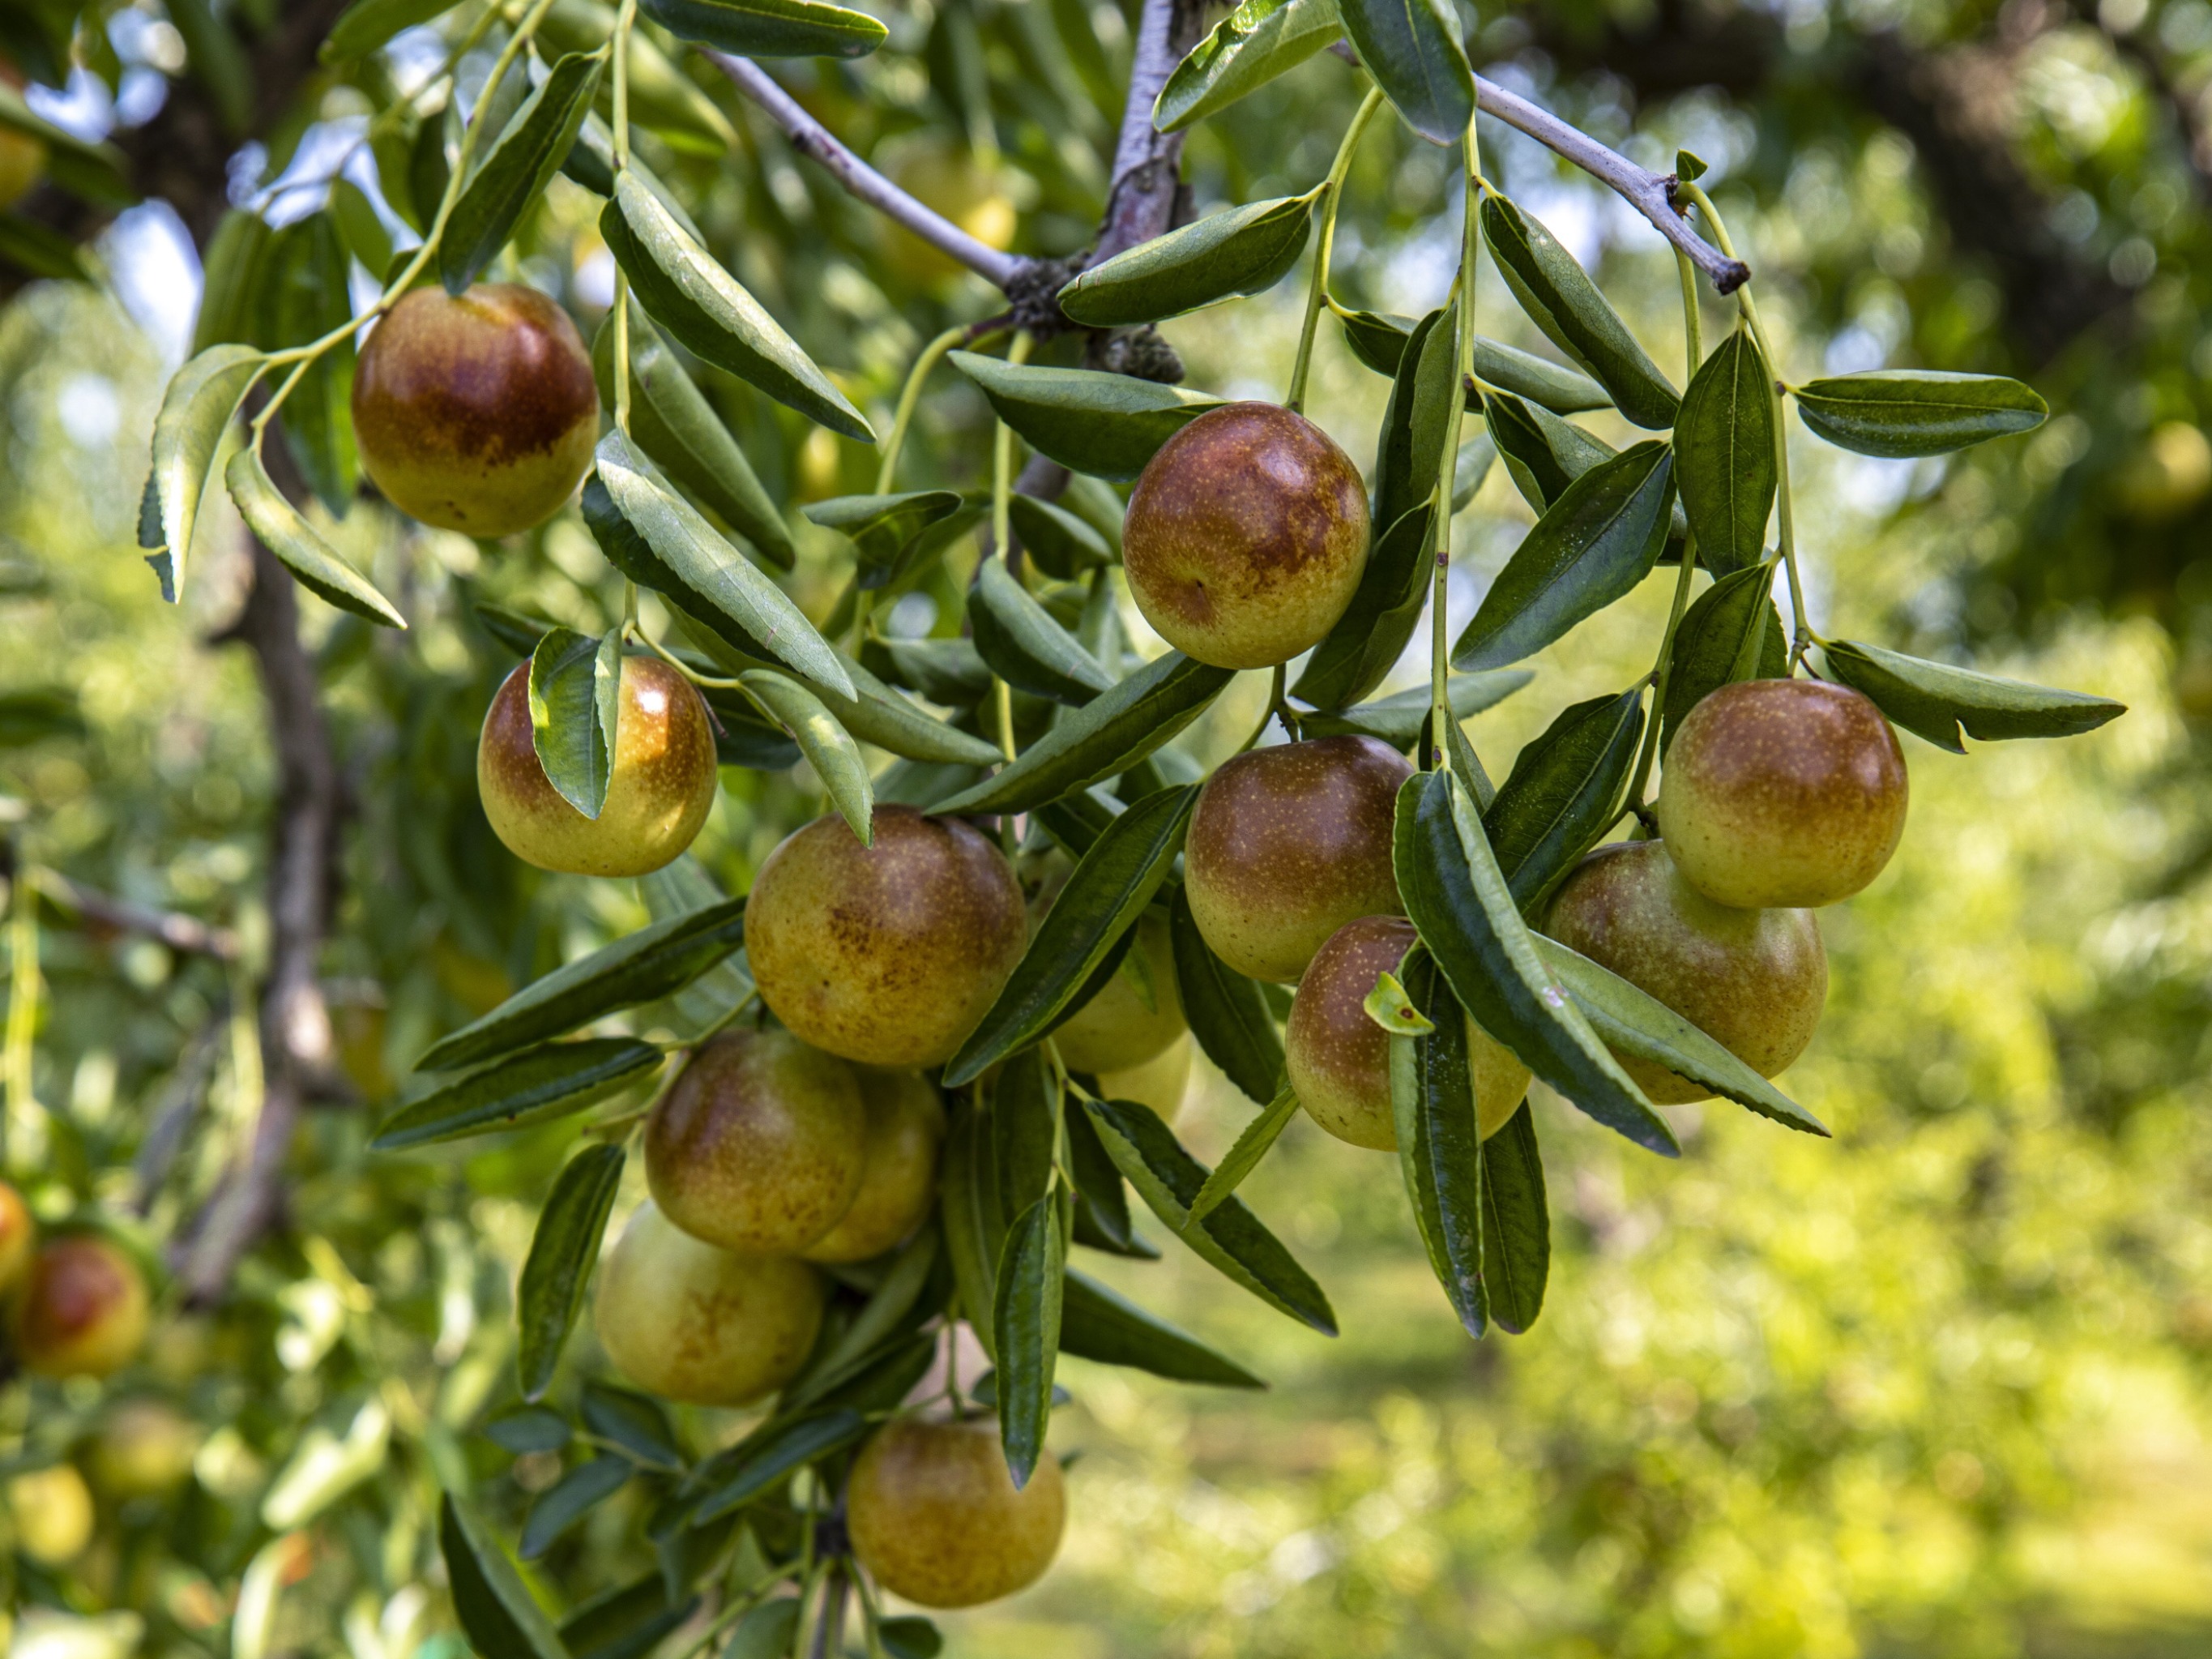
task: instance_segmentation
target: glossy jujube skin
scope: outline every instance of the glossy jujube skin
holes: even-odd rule
[[[26,1370],[49,1377],[108,1376],[133,1361],[145,1340],[150,1321],[150,1297],[143,1271],[131,1255],[114,1242],[94,1233],[69,1233],[52,1238],[33,1255],[14,1307],[11,1324],[15,1353]]]
[[[1194,418],[1164,444],[1139,477],[1130,500],[1124,531],[1124,563],[1133,595],[1146,619],[1170,645],[1199,661],[1237,670],[1279,664],[1316,644],[1342,616],[1360,580],[1367,559],[1370,518],[1365,489],[1355,464],[1333,440],[1304,416],[1273,404],[1245,401],[1224,405]]]
[[[1063,1063],[1071,1070],[1094,1074],[1124,1071],[1140,1066],[1164,1053],[1188,1029],[1175,977],[1170,933],[1165,918],[1154,908],[1139,915],[1127,951],[1138,963],[1125,960],[1097,992],[1051,1032]],[[1063,888],[1073,866],[1055,854],[1031,904],[1032,922],[1040,924]]]
[[[818,1334],[824,1303],[824,1289],[814,1268],[790,1257],[741,1255],[704,1243],[676,1227],[648,1200],[636,1209],[598,1273],[594,1329],[611,1361],[635,1384],[669,1400],[706,1406],[743,1406],[781,1387],[801,1370]]]
[[[372,331],[359,356],[352,392],[352,413],[362,467],[390,501],[421,522],[484,538],[505,537],[544,523],[567,502],[588,468],[598,437],[599,398],[587,352],[568,313],[538,291],[516,283],[475,285],[457,299],[433,283],[407,293]]]
[[[1172,1125],[1179,1115],[1188,1089],[1194,1042],[1187,1030],[1158,1054],[1136,1066],[1097,1074],[1099,1092],[1103,1098],[1133,1102],[1150,1107],[1164,1121]]]
[[[1677,868],[1663,840],[1607,845],[1589,854],[1563,884],[1552,905],[1544,930],[1549,936],[1615,972],[1689,1020],[1764,1077],[1778,1076],[1803,1052],[1820,1023],[1827,985],[1826,962],[1816,919],[1808,908],[1742,909],[1715,903],[1690,884]],[[1658,1104],[1681,1103],[1711,1097],[1705,1086],[1646,1060],[1617,1054],[1625,1070]]]
[[[1208,945],[1231,968],[1254,978],[1294,984],[1328,937],[1346,922],[1371,915],[1403,914],[1391,863],[1396,793],[1413,768],[1396,750],[1371,737],[1340,736],[1251,750],[1225,762],[1206,783],[1198,798],[1185,842],[1186,889],[1194,918]]]
[[[36,1239],[36,1225],[19,1191],[9,1183],[0,1182],[0,1299],[11,1294],[28,1267]]]
[[[873,847],[863,847],[841,817],[821,817],[784,840],[762,865],[747,905],[748,958],[763,1000],[802,1040],[850,1060],[884,1067],[927,1067],[949,1059],[992,1005],[1026,947],[1027,927],[1023,894],[1012,868],[992,841],[963,820],[927,817],[910,807],[879,805],[873,814]]]
[[[614,761],[605,798],[598,818],[588,818],[561,796],[548,779],[535,750],[529,704],[529,663],[520,664],[501,685],[487,713],[479,743],[477,769],[480,798],[491,827],[511,852],[541,869],[578,874],[621,878],[645,874],[668,864],[690,846],[713,805],[719,776],[711,717],[697,690],[672,666],[653,657],[629,656],[623,659]]]
[[[1057,1553],[1065,1521],[1065,1490],[1060,1463],[1047,1453],[1020,1491],[1012,1485],[994,1421],[929,1422],[910,1418],[894,1419],[869,1441],[855,1462],[847,1493],[847,1519],[854,1552],[879,1585],[917,1604],[935,1608],[969,1607],[1012,1594],[1042,1577]]]
[[[1870,699],[1847,687],[1812,680],[1758,679],[1733,683],[1708,695],[1686,716],[1665,757],[1656,811],[1660,832],[1684,876],[1708,899],[1738,908],[1813,908],[1835,902],[1863,890],[1881,872],[1899,843],[1907,811],[1909,779],[1895,732]]]
[[[938,1090],[918,1072],[855,1069],[865,1109],[863,1172],[854,1200],[834,1227],[801,1252],[807,1260],[831,1263],[867,1261],[909,1238],[927,1215],[935,1195],[938,1156],[947,1123]]]
[[[1418,937],[1411,922],[1395,916],[1372,916],[1349,922],[1325,942],[1300,981],[1286,1027],[1285,1058],[1289,1079],[1309,1117],[1335,1138],[1369,1150],[1394,1151],[1397,1146],[1389,1079],[1389,1036],[1365,1012],[1364,1003],[1382,972],[1395,972]],[[1532,1079],[1530,1070],[1470,1018],[1465,1021],[1480,1133],[1485,1139],[1504,1127],[1522,1103]]]
[[[851,1066],[780,1030],[726,1031],[696,1051],[649,1116],[644,1132],[645,1170],[654,1201],[668,1221],[701,1240],[739,1253],[793,1255],[815,1243],[841,1221],[860,1189],[865,1164],[866,1115],[859,1080]]]

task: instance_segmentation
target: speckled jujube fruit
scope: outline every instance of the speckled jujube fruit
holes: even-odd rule
[[[1896,735],[1873,702],[1851,688],[1811,680],[1759,679],[1734,683],[1709,694],[1684,719],[1666,754],[1656,811],[1660,830],[1683,875],[1708,899],[1738,908],[1809,908],[1832,903],[1862,890],[1883,870],[1900,839],[1908,804],[1908,775]]]
[[[572,319],[547,296],[525,285],[477,284],[456,299],[434,284],[416,289],[402,298],[370,333],[358,359],[351,398],[353,421],[363,469],[392,504],[424,523],[488,539],[510,535],[544,522],[566,503],[589,467],[598,437],[599,398],[587,351]]]
[[[108,1376],[133,1361],[145,1340],[150,1321],[150,1297],[144,1275],[137,1262],[114,1241],[91,1232],[75,1232],[52,1237],[33,1255],[13,1309],[11,1326],[15,1354],[26,1370],[47,1377]]]
[[[1396,750],[1371,737],[1340,736],[1247,751],[1218,767],[1200,793],[1186,840],[1186,890],[1193,916],[1207,944],[1230,967],[1252,978],[1294,983],[1322,943],[1343,924],[1365,915],[1403,913],[1391,862],[1396,793],[1413,768]]]
[[[1158,1054],[1134,1067],[1098,1073],[1096,1079],[1102,1097],[1138,1103],[1152,1109],[1165,1123],[1175,1123],[1188,1090],[1194,1043],[1187,1030]]]
[[[843,1217],[860,1189],[866,1158],[866,1115],[859,1080],[849,1065],[781,1030],[738,1029],[717,1036],[697,1050],[649,1115],[644,1132],[645,1168],[652,1197],[671,1223],[703,1241],[740,1253],[794,1255],[820,1239]]]
[[[1397,1148],[1390,1088],[1389,1036],[1365,1012],[1364,1004],[1382,972],[1395,972],[1418,936],[1411,922],[1392,915],[1357,919],[1335,932],[1317,952],[1299,984],[1286,1026],[1285,1056],[1289,1079],[1308,1115],[1329,1133],[1354,1146],[1382,1152]],[[1467,1035],[1480,1134],[1486,1139],[1508,1122],[1526,1096],[1532,1073],[1511,1052],[1468,1017]]]
[[[529,663],[520,664],[502,684],[485,716],[477,756],[478,791],[487,817],[501,841],[517,856],[544,870],[607,877],[633,877],[661,868],[683,853],[696,837],[714,804],[719,772],[711,717],[697,690],[675,668],[652,657],[629,656],[623,660],[614,760],[605,798],[597,818],[587,817],[553,788],[535,751],[529,697]]]
[[[1815,915],[1804,908],[1743,909],[1712,902],[1683,878],[1662,840],[1611,844],[1591,852],[1571,873],[1553,901],[1545,928],[1549,936],[1612,970],[1686,1018],[1765,1078],[1779,1074],[1804,1051],[1820,1021],[1827,985],[1826,961]],[[1708,1098],[1711,1090],[1650,1061],[1615,1052],[1624,1068],[1653,1101],[1665,1105]]]
[[[1318,643],[1343,614],[1363,574],[1368,552],[1370,515],[1364,485],[1352,459],[1319,428],[1296,412],[1264,402],[1240,402],[1208,410],[1170,437],[1146,465],[1132,494],[1124,527],[1124,565],[1133,595],[1146,619],[1171,646],[1199,661],[1236,670],[1279,664]]]
[[[1042,1577],[1057,1553],[1065,1521],[1065,1488],[1060,1467],[1048,1453],[1040,1459],[1026,1486],[1018,1491],[1012,1481],[995,1421],[930,1422],[908,1417],[890,1421],[864,1447],[853,1468],[847,1495],[847,1523],[856,1555],[880,1586],[925,1607],[953,1608],[975,1606],[1015,1593]]]
[[[927,1216],[936,1193],[938,1154],[947,1126],[943,1103],[936,1087],[918,1072],[857,1067],[856,1071],[866,1115],[863,1135],[864,1166],[857,1194],[835,1227],[801,1252],[807,1259],[827,1263],[870,1261],[908,1239]]]
[[[36,1224],[19,1191],[11,1184],[0,1181],[0,1300],[11,1294],[28,1267],[36,1239]]]
[[[801,1370],[818,1334],[824,1303],[824,1289],[815,1269],[791,1257],[742,1255],[704,1243],[678,1229],[649,1201],[640,1205],[599,1268],[594,1308],[594,1331],[611,1362],[636,1385],[671,1401],[708,1406],[743,1406],[781,1387]]]
[[[781,1021],[809,1043],[855,1061],[887,1067],[924,1067],[947,1060],[989,1008],[1024,952],[1027,935],[1023,893],[1011,867],[994,842],[966,822],[885,804],[874,811],[872,847],[863,847],[841,817],[823,817],[785,839],[761,866],[747,905],[748,957],[761,996]]]
[[[1176,981],[1170,933],[1164,917],[1155,908],[1139,915],[1125,958],[1103,986],[1050,1033],[1063,1062],[1073,1070],[1093,1074],[1123,1071],[1143,1065],[1165,1051],[1188,1028]],[[1073,866],[1055,854],[1031,903],[1032,921],[1040,924],[1061,891]]]

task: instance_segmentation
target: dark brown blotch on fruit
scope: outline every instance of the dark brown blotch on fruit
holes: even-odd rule
[[[13,1311],[12,1329],[15,1354],[27,1370],[46,1376],[107,1376],[132,1361],[144,1342],[150,1320],[150,1297],[142,1269],[121,1246],[94,1233],[67,1233],[52,1239],[33,1255]]]

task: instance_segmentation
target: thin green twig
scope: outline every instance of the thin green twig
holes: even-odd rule
[[[1346,130],[1323,186],[1320,206],[1322,218],[1301,333],[1285,406],[1296,412],[1303,408],[1318,319],[1328,290],[1328,275],[1343,186],[1358,142],[1384,100],[1380,88],[1370,87]]]

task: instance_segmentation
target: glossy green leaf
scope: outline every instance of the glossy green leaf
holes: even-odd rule
[[[1207,945],[1197,927],[1184,890],[1179,886],[1172,896],[1170,913],[1170,942],[1178,988],[1190,1030],[1199,1047],[1242,1093],[1263,1106],[1274,1101],[1285,1071],[1283,1041],[1257,982],[1230,968]]]
[[[857,1411],[839,1409],[775,1427],[750,1441],[743,1455],[723,1471],[722,1478],[702,1498],[693,1516],[695,1526],[731,1513],[781,1486],[793,1472],[821,1457],[854,1443],[867,1430],[866,1419]]]
[[[2031,387],[2007,377],[1926,370],[1884,370],[1817,380],[1792,389],[1801,414],[1809,429],[1829,442],[1857,453],[1885,458],[1907,458],[1948,453],[1991,439],[2027,432],[2044,423],[2048,404]]]
[[[1334,712],[1301,717],[1300,727],[1310,737],[1349,733],[1372,736],[1403,751],[1413,750],[1431,714],[1431,689],[1422,686]],[[1449,678],[1446,695],[1453,717],[1463,720],[1497,704],[1534,678],[1533,672],[1526,670],[1495,670]]]
[[[596,1506],[615,1494],[636,1474],[636,1466],[625,1457],[605,1453],[568,1471],[533,1501],[521,1535],[519,1553],[525,1561],[541,1558],[558,1539]]]
[[[681,227],[649,188],[624,172],[615,179],[615,194],[599,219],[602,235],[648,313],[696,356],[736,375],[834,432],[864,441],[874,441],[866,421],[774,318]]]
[[[1250,1119],[1188,1206],[1188,1220],[1200,1221],[1230,1197],[1266,1155],[1299,1109],[1298,1097],[1285,1080],[1272,1100]]]
[[[1066,1273],[1061,1310],[1060,1349],[1065,1353],[1104,1364],[1142,1370],[1175,1381],[1241,1389],[1264,1389],[1265,1383],[1251,1372],[1083,1273],[1071,1269]]]
[[[1482,1271],[1492,1318],[1499,1329],[1517,1334],[1530,1329],[1541,1311],[1550,1261],[1549,1221],[1542,1167],[1531,1106],[1525,1101],[1510,1121],[1483,1144],[1483,1171]]]
[[[592,101],[605,58],[594,53],[566,55],[553,64],[544,81],[532,91],[471,173],[449,213],[437,252],[437,272],[447,293],[457,297],[465,292],[507,243],[526,210],[540,199],[572,147]]]
[[[481,1521],[447,1492],[441,1501],[440,1541],[454,1611],[471,1646],[483,1659],[568,1659],[568,1651],[549,1615],[540,1607],[514,1565]]]
[[[598,1145],[586,1148],[563,1167],[542,1208],[517,1288],[518,1377],[525,1400],[541,1400],[550,1385],[562,1348],[577,1316],[620,1182],[626,1157],[621,1146]]]
[[[939,1212],[962,1315],[969,1321],[986,1356],[995,1361],[996,1348],[993,1315],[996,1304],[997,1265],[1007,1224],[1001,1204],[989,1122],[964,1092],[953,1099],[939,1161]]]
[[[1602,386],[1579,371],[1478,333],[1472,341],[1472,374],[1480,385],[1523,398],[1560,416],[1610,406],[1613,401]],[[1354,356],[1374,372],[1395,376],[1415,320],[1395,314],[1338,309],[1337,313]]]
[[[730,122],[708,94],[672,62],[647,31],[633,31],[628,56],[629,111],[631,121],[654,132],[673,149],[691,155],[720,159],[736,145],[737,135]],[[598,0],[555,0],[540,23],[537,39],[555,53],[592,52],[612,38],[617,18],[616,9]],[[603,113],[610,106],[611,76],[602,86],[599,100]]]
[[[265,361],[262,354],[247,345],[228,342],[204,349],[178,370],[167,388],[154,429],[149,491],[157,506],[161,538],[169,554],[169,599],[180,588],[208,478],[237,407]]]
[[[319,54],[325,63],[361,58],[378,49],[403,30],[426,23],[452,9],[459,0],[353,0],[331,26]]]
[[[1419,325],[1386,408],[1374,471],[1374,524],[1393,526],[1404,514],[1430,501],[1437,490],[1446,424],[1462,404],[1456,384],[1455,310],[1447,309]]]
[[[700,1597],[672,1600],[662,1572],[657,1568],[642,1578],[608,1591],[584,1603],[560,1626],[559,1635],[572,1659],[642,1659],[697,1611]]]
[[[603,806],[610,781],[616,734],[602,720],[610,704],[618,710],[618,699],[601,696],[603,678],[619,691],[619,630],[609,633],[616,646],[613,665],[605,664],[601,641],[556,626],[541,639],[532,655],[527,690],[535,751],[545,776],[567,803],[587,818],[596,819]]]
[[[614,138],[606,121],[596,112],[587,116],[562,166],[562,171],[574,181],[604,198],[614,196]],[[678,225],[694,240],[703,244],[705,238],[678,197],[634,150],[625,168],[654,195]],[[605,102],[606,82],[603,81],[601,100]]]
[[[928,1310],[917,1307],[942,1247],[939,1228],[927,1224],[896,1254],[890,1268],[858,1314],[829,1347],[780,1395],[780,1405],[787,1411],[806,1407],[822,1396],[848,1383],[867,1363],[879,1356]]]
[[[237,450],[225,469],[225,483],[248,528],[288,568],[300,583],[330,605],[383,625],[403,629],[408,624],[395,607],[319,536],[276,489],[264,468],[259,453],[249,443]]]
[[[365,191],[349,179],[340,178],[332,183],[331,193],[331,211],[346,248],[365,270],[380,271],[389,269],[394,259],[391,234]]]
[[[1413,1212],[1433,1270],[1464,1330],[1478,1339],[1486,1331],[1490,1311],[1482,1273],[1483,1152],[1470,1069],[1468,1021],[1444,975],[1425,951],[1415,949],[1401,970],[1408,998],[1431,1026],[1425,1035],[1389,1038],[1390,1097],[1400,1164]]]
[[[1759,563],[1723,577],[1686,609],[1674,635],[1664,702],[1662,753],[1670,747],[1674,734],[1692,708],[1719,686],[1752,678],[1784,678],[1787,674],[1787,633],[1771,597],[1774,577],[1774,566]]]
[[[294,348],[323,339],[343,326],[352,315],[349,258],[333,213],[322,210],[277,231],[263,257],[253,282],[254,343],[268,349]],[[346,514],[358,489],[360,469],[350,417],[350,400],[357,352],[349,334],[312,361],[284,402],[276,428],[316,496],[334,519]]]
[[[1674,422],[1679,396],[1574,257],[1539,222],[1502,197],[1486,194],[1479,210],[1482,234],[1513,296],[1538,328],[1602,386],[1626,419],[1638,426],[1663,431]]]
[[[639,1463],[660,1471],[679,1471],[686,1463],[665,1406],[652,1397],[630,1389],[594,1380],[586,1382],[579,1399],[583,1425],[591,1436],[616,1447]]]
[[[764,1601],[747,1612],[740,1620],[727,1646],[723,1650],[722,1659],[782,1659],[792,1652],[803,1609],[799,1596],[781,1596]]]
[[[916,639],[870,637],[863,645],[861,661],[871,671],[932,701],[952,708],[969,708],[989,695],[993,675],[970,639]]]
[[[1048,1190],[1054,1165],[1054,1152],[1061,1103],[1059,1079],[1041,1048],[1033,1046],[1006,1060],[993,1087],[988,1121],[1002,1214],[1018,1216]]]
[[[1918,659],[1864,643],[1838,640],[1822,647],[1832,675],[1869,696],[1890,720],[1947,750],[1965,752],[1959,732],[1983,740],[2072,736],[2092,731],[2125,712],[2125,704],[2094,696],[2010,680],[1946,664]]]
[[[503,1410],[485,1424],[483,1432],[485,1438],[512,1454],[564,1450],[574,1437],[567,1419],[556,1411],[541,1406],[521,1406]]]
[[[1015,689],[1075,707],[1085,705],[1115,686],[1115,679],[1006,569],[1003,561],[993,556],[980,561],[967,610],[975,647],[986,664]]]
[[[680,40],[695,41],[746,58],[814,57],[854,58],[873,52],[887,37],[885,25],[867,14],[815,0],[641,0],[641,12]]]
[[[1063,1230],[1063,1198],[1050,1192],[1032,1202],[1015,1218],[1003,1246],[994,1314],[997,1346],[1001,1441],[1015,1488],[1024,1487],[1044,1453],[1044,1442],[1053,1402],[1053,1386],[1061,1337],[1063,1278],[1066,1271],[1066,1235]]]
[[[531,1125],[578,1112],[643,1079],[660,1066],[663,1058],[659,1047],[629,1036],[551,1043],[508,1058],[487,1069],[445,1085],[404,1106],[383,1121],[369,1145],[374,1151],[394,1151]]]
[[[1312,653],[1291,690],[1297,699],[1325,708],[1348,702],[1356,706],[1386,678],[1405,650],[1430,598],[1434,507],[1432,499],[1408,510],[1375,538],[1360,583],[1345,612]]]
[[[981,387],[996,415],[1036,450],[1073,470],[1115,480],[1134,479],[1166,440],[1198,416],[1223,404],[1223,399],[1153,381],[1100,371],[1011,364],[1001,360],[956,350],[947,361]]]
[[[1299,196],[1258,201],[1218,212],[1151,240],[1087,269],[1059,292],[1058,301],[1066,316],[1086,326],[1102,327],[1146,323],[1177,316],[1235,297],[1255,295],[1273,287],[1294,267],[1308,240],[1313,212],[1324,186]]]
[[[1484,827],[1516,902],[1526,912],[1610,826],[1614,805],[1633,764],[1644,729],[1643,687],[1639,684],[1615,696],[1593,699],[1570,706],[1523,748],[1483,817]]]
[[[892,580],[899,568],[927,530],[961,511],[965,504],[958,492],[941,489],[838,497],[811,504],[802,510],[811,521],[843,534],[854,543],[858,562],[856,584],[862,589],[880,589]]]
[[[1765,529],[1777,492],[1778,475],[1770,374],[1748,330],[1738,327],[1705,358],[1685,391],[1674,431],[1678,484],[1690,527],[1697,535],[1698,558],[1716,575],[1758,563],[1764,557]]]
[[[674,971],[681,976],[672,987],[641,1000],[661,1001],[666,1020],[678,1041],[690,1041],[720,1026],[754,994],[754,985],[741,950],[733,950],[701,968],[688,964]],[[688,851],[669,864],[637,878],[637,890],[653,926],[689,921],[696,913],[716,911],[731,903],[720,884]],[[738,916],[742,915],[742,901],[736,901]],[[742,932],[741,923],[732,932],[733,937]]]
[[[1064,580],[1075,579],[1086,572],[1116,562],[1116,550],[1100,531],[1078,514],[1057,504],[1017,493],[1009,501],[1010,526],[1018,542],[1043,573]]]
[[[234,208],[224,214],[205,250],[201,300],[190,350],[194,360],[217,344],[248,342],[252,331],[253,280],[274,234],[257,213]]]
[[[1609,444],[1541,407],[1510,394],[1491,393],[1484,397],[1485,423],[1522,496],[1540,515],[1556,500],[1573,480],[1619,453]]]
[[[1068,1169],[1076,1193],[1075,1242],[1126,1255],[1139,1254],[1124,1182],[1097,1139],[1096,1129],[1072,1092],[1062,1097],[1060,1115],[1066,1143]]]
[[[1462,43],[1459,15],[1449,0],[1337,0],[1344,30],[1364,67],[1405,121],[1418,134],[1439,146],[1458,143],[1474,118],[1475,104],[1474,76]]]
[[[856,743],[813,693],[793,678],[770,670],[750,670],[738,676],[743,684],[762,702],[793,737],[820,778],[830,799],[863,846],[872,845],[872,793],[868,771]]]
[[[1343,33],[1336,0],[1244,0],[1179,63],[1162,88],[1152,111],[1155,128],[1161,132],[1177,131],[1224,108],[1328,46]]]

